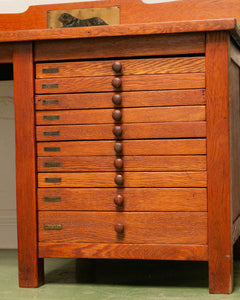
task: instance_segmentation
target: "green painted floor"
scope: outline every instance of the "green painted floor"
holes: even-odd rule
[[[45,285],[36,289],[28,289],[18,288],[17,262],[17,251],[13,250],[0,250],[0,300],[10,300],[14,299],[21,300],[34,299],[51,300],[86,300],[131,300],[147,300],[168,299],[177,300],[181,299],[202,300],[215,299],[219,300],[226,299],[240,299],[240,261],[234,261],[234,292],[230,295],[209,295],[208,290],[208,267],[206,262],[141,261],[92,260],[58,259],[45,259]]]

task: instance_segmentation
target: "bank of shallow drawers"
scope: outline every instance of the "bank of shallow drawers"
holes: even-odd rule
[[[40,244],[77,243],[143,244],[176,244],[207,245],[207,211],[206,138],[205,87],[205,58],[201,56],[185,57],[126,59],[48,63],[36,63],[36,121],[38,180],[39,240]]]

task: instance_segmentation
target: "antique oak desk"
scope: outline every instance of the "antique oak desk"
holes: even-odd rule
[[[0,33],[1,53],[13,59],[16,126],[17,202],[19,251],[19,279],[21,287],[37,287],[43,283],[43,258],[51,257],[135,259],[187,260],[209,261],[209,287],[211,293],[230,293],[232,289],[233,245],[240,235],[239,166],[239,91],[240,73],[239,30],[234,19],[214,20],[122,25],[81,28],[12,31]]]

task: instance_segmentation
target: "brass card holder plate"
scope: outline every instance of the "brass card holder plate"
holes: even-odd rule
[[[120,6],[112,6],[110,7],[91,8],[79,9],[60,10],[50,11],[47,12],[47,28],[53,29],[55,28],[78,27],[94,26],[109,25],[115,25],[120,24]]]

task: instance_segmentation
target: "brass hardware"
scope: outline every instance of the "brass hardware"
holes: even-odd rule
[[[44,165],[44,167],[61,167],[61,162],[45,162]]]
[[[42,100],[42,104],[45,105],[58,105],[59,104],[59,100]]]
[[[62,225],[60,224],[44,224],[44,230],[62,230]]]
[[[44,117],[43,115],[43,120],[47,120],[52,121],[61,119],[60,118],[60,116],[58,115],[45,115]]]
[[[44,201],[47,202],[61,202],[61,197],[44,197]]]
[[[59,87],[59,84],[42,84],[42,89],[54,89]]]
[[[46,74],[47,73],[58,73],[59,72],[59,68],[50,68],[46,69],[42,69],[42,73]]]
[[[45,178],[45,182],[48,183],[60,183],[62,180],[62,178]]]
[[[60,135],[60,131],[44,131],[43,134],[45,136],[59,136]]]
[[[59,147],[44,147],[44,151],[47,152],[60,152],[61,150],[61,148]]]

